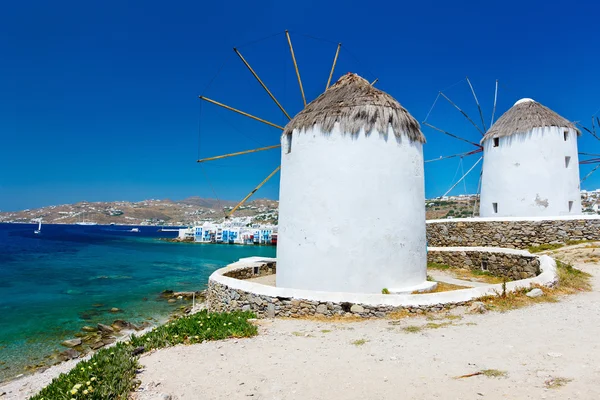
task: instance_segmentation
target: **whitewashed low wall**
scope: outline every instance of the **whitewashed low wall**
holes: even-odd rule
[[[261,269],[277,260],[270,258],[250,257],[239,261],[216,271],[210,276],[207,294],[207,302],[210,310],[219,312],[239,310],[252,311],[260,317],[295,317],[313,315],[331,316],[352,314],[364,317],[384,317],[391,313],[403,310],[415,313],[440,310],[466,304],[475,299],[489,295],[496,295],[502,292],[502,284],[439,293],[398,295],[370,294],[315,291],[270,286],[226,276],[230,274],[237,276],[245,275],[247,271],[256,271],[260,274]],[[553,286],[557,281],[556,262],[548,256],[538,257],[541,273],[537,277],[506,283],[506,291],[513,291],[534,285]],[[430,251],[454,252],[479,251],[518,254],[531,257],[530,252],[505,249],[482,249],[462,247],[460,248],[430,249]]]

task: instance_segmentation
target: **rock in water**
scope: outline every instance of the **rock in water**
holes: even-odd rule
[[[100,331],[104,333],[114,333],[114,329],[111,327],[110,326],[99,323],[98,324],[97,326]]]
[[[122,311],[118,308],[114,307],[110,309],[111,314],[112,313],[117,313]]]
[[[75,359],[79,357],[79,352],[73,349],[69,349],[65,351],[60,353],[58,356],[59,360],[62,361],[67,361],[73,359]]]
[[[104,344],[101,340],[90,345],[90,347],[92,350],[96,350],[100,348],[105,346],[105,342]]]
[[[484,313],[488,310],[487,309],[484,303],[480,302],[473,302],[470,307],[469,306],[468,312],[473,313]]]
[[[81,329],[82,331],[87,332],[97,332],[98,330],[98,328],[90,326],[83,326]]]
[[[526,293],[526,297],[527,296],[531,298],[534,298],[542,296],[544,294],[542,290],[538,288],[536,288]]]
[[[69,347],[71,348],[76,347],[82,344],[82,340],[78,338],[76,339],[72,339],[63,341],[61,344],[62,346]]]

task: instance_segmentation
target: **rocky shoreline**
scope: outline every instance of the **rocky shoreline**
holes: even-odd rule
[[[141,335],[156,325],[159,325],[179,316],[188,314],[192,312],[193,302],[201,307],[204,302],[204,291],[188,292],[178,292],[171,290],[164,290],[158,296],[169,303],[186,302],[160,321],[153,323],[147,321],[137,324],[121,319],[116,319],[109,323],[101,323],[85,325],[69,339],[64,340],[59,344],[67,349],[46,355],[44,361],[25,366],[23,372],[0,383],[3,386],[13,381],[43,373],[50,369],[54,368],[72,361],[77,362],[90,356],[96,351],[104,347],[110,346],[119,341],[126,340],[133,335]],[[111,308],[109,312],[116,313],[123,311],[117,308]],[[0,390],[0,397],[4,396]]]

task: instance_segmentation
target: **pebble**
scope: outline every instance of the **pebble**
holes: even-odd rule
[[[473,302],[470,307],[469,306],[468,312],[473,313],[480,313],[482,314],[486,312],[487,310],[484,303],[480,302]]]
[[[544,294],[542,290],[538,288],[535,288],[527,293],[526,296],[531,297],[529,298],[534,298],[542,296]]]
[[[557,352],[550,352],[546,354],[551,357],[556,358],[562,357],[562,354]]]

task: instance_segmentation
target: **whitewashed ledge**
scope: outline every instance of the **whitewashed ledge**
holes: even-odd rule
[[[383,317],[392,312],[403,310],[412,312],[439,311],[443,309],[463,305],[483,296],[495,296],[503,292],[502,284],[498,284],[444,292],[423,294],[402,294],[394,295],[316,291],[269,286],[258,283],[226,276],[225,274],[256,273],[267,265],[275,266],[276,258],[249,257],[238,261],[214,272],[209,278],[209,285],[207,293],[208,309],[215,311],[232,311],[236,310],[253,311],[260,317],[292,317],[321,314],[325,316],[355,314],[366,317]],[[552,287],[558,280],[555,260],[548,256],[537,256],[541,273],[535,277],[506,283],[506,290],[510,292],[536,285]],[[458,247],[446,248],[429,248],[429,253],[444,252],[477,252],[519,255],[531,258],[535,256],[526,251],[520,250],[496,248]]]

